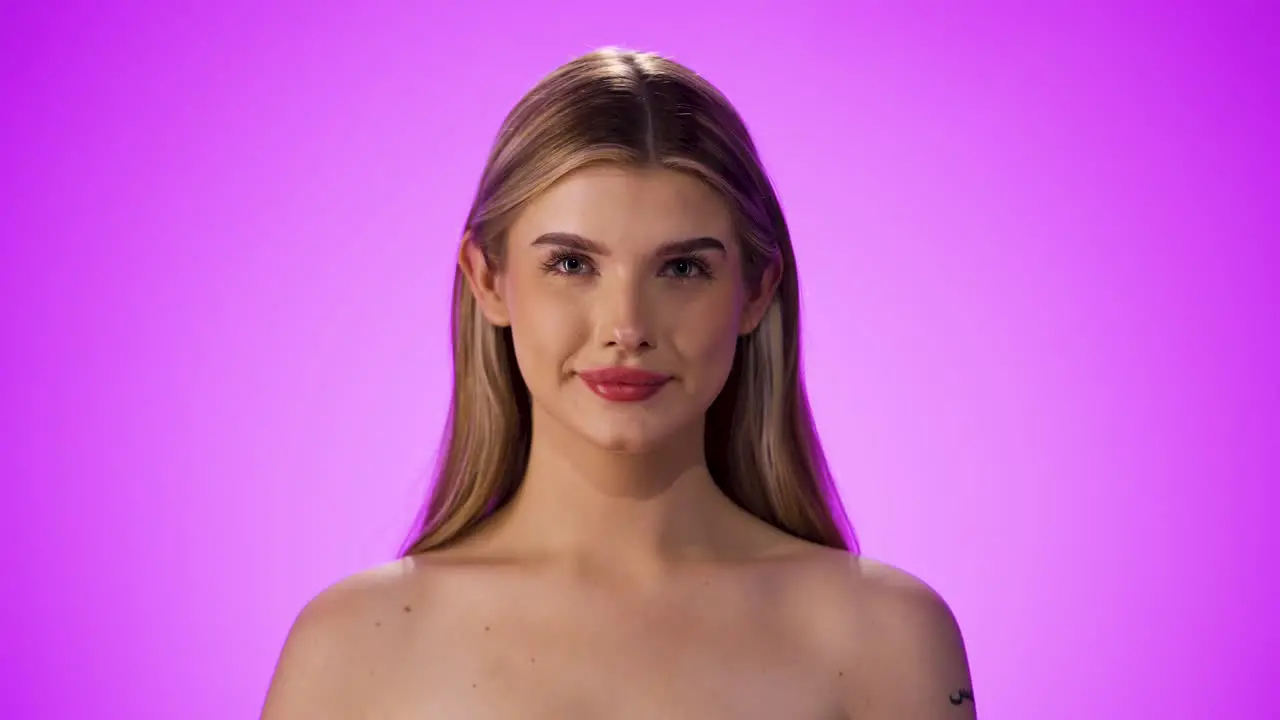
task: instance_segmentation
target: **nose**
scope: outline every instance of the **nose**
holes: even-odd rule
[[[651,348],[653,344],[648,321],[646,303],[640,283],[619,280],[610,290],[607,297],[600,297],[598,325],[600,337],[604,346],[632,353]]]
[[[608,344],[630,352],[635,352],[649,345],[642,330],[635,327],[628,326],[628,327],[619,326],[614,328],[613,340]]]

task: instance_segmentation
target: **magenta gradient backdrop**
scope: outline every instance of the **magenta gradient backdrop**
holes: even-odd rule
[[[446,306],[458,231],[501,116],[543,74],[581,51],[612,44],[658,50],[691,64],[732,97],[753,130],[791,220],[803,283],[808,378],[818,420],[865,551],[919,573],[946,596],[965,628],[983,719],[1278,718],[1276,527],[1280,391],[1277,13],[1265,2],[780,2],[765,10],[727,2],[537,3],[474,0],[464,3],[9,3],[0,35],[3,58],[3,369],[0,718],[255,718],[285,632],[302,603],[335,578],[390,558],[416,510],[444,417],[449,384]]]

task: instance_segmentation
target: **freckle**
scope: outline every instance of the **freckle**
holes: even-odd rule
[[[530,663],[532,664],[536,662],[535,658],[531,657],[530,659]]]
[[[484,631],[488,632],[490,629],[490,628],[487,624],[484,628]]]
[[[409,605],[405,605],[403,608],[403,612],[407,613],[411,612],[411,608]]]
[[[472,683],[471,687],[474,688],[476,688],[477,687],[476,683]]]
[[[839,671],[838,674],[839,677],[843,677],[844,675],[843,671]]]
[[[375,621],[375,627],[381,627],[382,623],[379,621]]]

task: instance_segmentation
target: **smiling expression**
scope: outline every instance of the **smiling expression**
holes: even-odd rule
[[[596,166],[572,172],[526,206],[509,229],[501,269],[493,281],[494,297],[480,301],[489,320],[510,326],[519,368],[532,397],[536,422],[540,414],[609,451],[638,452],[654,448],[679,433],[700,432],[704,415],[730,374],[738,336],[755,328],[770,296],[749,297],[743,279],[743,264],[730,207],[710,186],[693,176],[673,170]],[[648,376],[600,375],[591,373],[618,368],[645,372]]]

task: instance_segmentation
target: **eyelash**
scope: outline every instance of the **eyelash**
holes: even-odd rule
[[[547,273],[564,276],[576,276],[584,274],[583,272],[568,272],[561,269],[560,265],[565,261],[571,259],[577,260],[588,266],[590,262],[579,253],[567,250],[561,250],[553,253],[543,264],[543,268]],[[686,256],[672,259],[663,267],[668,267],[672,264],[682,262],[691,264],[697,274],[682,276],[675,276],[675,279],[683,281],[705,279],[709,279],[714,275],[706,262],[694,256]]]

